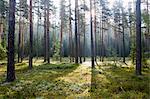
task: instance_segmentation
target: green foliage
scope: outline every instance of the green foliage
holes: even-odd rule
[[[147,14],[147,12],[143,12],[142,15],[143,21],[146,26],[148,26],[150,24],[149,20],[150,22],[149,18],[150,20],[150,15]]]
[[[57,41],[52,44],[54,44],[53,47],[54,48],[53,57],[54,60],[58,61],[60,56],[60,43],[57,39]]]
[[[136,50],[136,46],[133,44],[132,43],[131,48],[130,57],[133,65],[134,64],[135,64]]]
[[[113,58],[114,63],[116,64],[117,58],[118,55],[116,50],[113,48],[109,48],[108,50]]]
[[[27,19],[28,17],[28,9],[27,0],[20,0],[19,5],[19,10],[23,12],[22,18],[23,17]]]
[[[5,17],[7,10],[7,2],[4,0],[0,0],[0,16]]]
[[[5,57],[6,59],[6,50],[0,43],[0,60],[4,59]]]
[[[6,40],[6,34],[5,32],[1,42],[2,47],[6,48],[6,43],[7,45]]]

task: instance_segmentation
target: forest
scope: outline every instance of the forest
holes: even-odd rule
[[[150,97],[150,0],[0,0],[0,99],[149,99]]]

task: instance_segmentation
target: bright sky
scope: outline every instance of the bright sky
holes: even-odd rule
[[[58,8],[57,10],[59,12],[60,9],[60,2],[61,0],[53,0],[55,6]],[[136,0],[122,0],[123,1],[123,5],[125,8],[128,8],[128,4],[129,2],[132,2]],[[108,0],[108,2],[110,2],[110,7],[113,5],[114,2],[117,0]],[[75,0],[71,0],[72,8],[74,8],[75,5]],[[89,2],[90,0],[85,0],[87,5],[89,5]],[[79,3],[84,0],[79,0]],[[68,0],[67,0],[68,1]],[[121,0],[120,0],[121,1]]]
[[[121,0],[123,1],[125,6],[129,3],[127,2],[135,1],[133,0]],[[60,4],[60,2],[59,4],[60,0],[53,0],[55,4],[59,6]],[[113,4],[115,0],[107,0],[112,4]],[[71,0],[72,4],[74,4],[74,1],[76,0]],[[86,0],[86,2],[89,2],[91,0]],[[83,0],[78,0],[81,1]]]
[[[57,11],[56,12],[57,12],[57,16],[56,17],[57,17],[57,21],[59,19],[60,3],[61,0],[52,0],[54,4],[57,7]],[[136,0],[120,0],[120,1],[123,1],[123,5],[125,8],[128,8],[128,2],[132,2]],[[111,7],[116,0],[108,0],[108,2],[110,2],[110,6],[109,7]],[[74,6],[75,6],[75,0],[71,0],[71,4],[72,4],[72,9],[74,9]],[[86,4],[89,5],[90,0],[85,0]],[[83,0],[79,0],[79,5],[81,1],[83,1]],[[29,4],[29,0],[28,0],[28,4]],[[18,2],[19,0],[16,0]],[[36,0],[33,0],[33,1],[36,1]],[[69,0],[66,0],[66,1],[69,1]],[[119,1],[119,0],[118,0]]]

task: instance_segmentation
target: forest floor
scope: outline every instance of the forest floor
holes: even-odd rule
[[[123,63],[117,63],[117,65],[116,66],[113,62],[109,61],[102,63],[97,63],[99,64],[95,69],[91,70],[90,62],[88,61],[80,65],[75,64],[67,63],[52,62],[51,64],[47,64],[43,63],[43,60],[39,60],[34,63],[34,68],[31,70],[28,69],[28,64],[26,60],[22,63],[17,63],[16,66],[16,79],[14,82],[10,83],[4,82],[6,77],[6,63],[1,61],[0,64],[0,99],[5,99],[9,98],[10,99],[14,98],[21,99],[28,99],[32,98],[43,99],[47,98],[48,99],[72,99],[76,98],[87,99],[105,99],[109,98],[116,99],[149,99],[150,97],[150,84],[149,86],[150,78],[150,70],[148,66],[150,66],[150,64],[142,69],[142,76],[136,76],[135,74],[135,70],[134,66],[129,63],[128,65],[124,65]]]

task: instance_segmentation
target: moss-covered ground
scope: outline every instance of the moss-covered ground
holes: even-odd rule
[[[41,99],[92,99],[149,99],[150,97],[150,87],[149,80],[150,82],[149,70],[149,66],[146,67],[142,69],[142,76],[136,76],[135,73],[135,69],[133,65],[115,65],[111,62],[105,62],[98,65],[95,69],[91,70],[90,62],[86,62],[80,65],[77,64],[52,62],[52,64],[49,64],[43,63],[43,60],[37,60],[32,70],[29,70],[27,61],[26,61],[22,63],[17,63],[15,67],[16,67],[16,79],[14,82],[10,83],[4,82],[6,77],[6,65],[5,61],[1,62],[0,63],[0,99],[30,99],[34,98]]]

